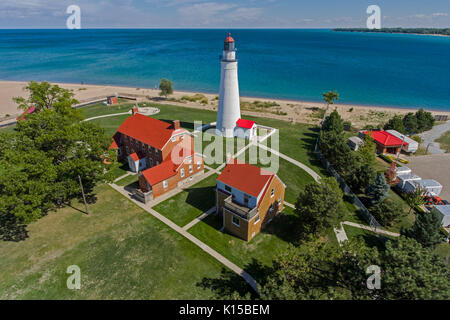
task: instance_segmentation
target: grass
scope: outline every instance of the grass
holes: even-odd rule
[[[162,214],[181,227],[184,226],[208,210],[215,206],[215,191],[216,181],[218,174],[214,174],[203,180],[191,187],[164,201],[152,208]]]
[[[129,169],[128,164],[125,164],[118,162],[119,163],[115,163],[110,169],[114,177],[114,179],[116,179],[124,175],[129,172]]]
[[[343,225],[347,236],[350,241],[358,241],[362,240],[363,243],[368,247],[376,247],[380,250],[384,250],[384,244],[382,240],[377,236],[377,234],[371,231],[351,226],[347,225]]]
[[[80,212],[84,206],[79,203],[59,210],[28,226],[29,238],[20,242],[0,242],[0,270],[0,299],[211,299],[215,295],[210,290],[198,286],[204,277],[219,279],[224,266],[186,239],[126,199],[107,185],[101,185],[96,189],[98,201],[90,207],[91,216],[86,216]],[[81,270],[81,290],[69,290],[66,286],[67,275],[66,268],[72,265],[78,265]]]
[[[133,185],[133,187],[138,187],[138,183],[139,179],[138,175],[134,174],[132,174],[116,182],[117,185],[120,186],[129,186]]]
[[[445,150],[448,153],[450,153],[450,131],[448,131],[444,133],[440,138],[436,139],[436,143],[437,141],[440,145],[441,149]]]
[[[271,153],[265,151],[267,150],[254,146],[250,146],[238,159],[242,161],[246,161],[250,163],[273,172],[277,174],[282,181],[286,184],[285,200],[290,203],[294,204],[300,191],[308,184],[314,182],[314,180],[307,172],[288,161],[284,159],[276,157],[270,163],[270,167],[261,159],[266,159],[267,154],[267,159],[271,159]],[[262,156],[260,152],[263,152]]]
[[[0,127],[0,132],[8,133],[9,132],[14,132],[16,127],[16,125],[12,125],[10,126],[5,127],[1,128]]]
[[[243,267],[249,264],[255,259],[265,265],[271,265],[272,260],[282,251],[285,250],[294,239],[294,234],[295,228],[293,222],[296,218],[293,213],[293,208],[285,207],[284,211],[263,229],[262,232],[255,236],[251,241],[247,242],[225,232],[220,232],[222,225],[222,221],[220,217],[214,214],[209,216],[197,224],[188,231],[190,233],[214,249],[239,266]]]

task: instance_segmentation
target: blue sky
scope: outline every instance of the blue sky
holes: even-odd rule
[[[366,7],[374,4],[380,6],[382,14],[382,27],[450,27],[450,0],[379,0],[373,1],[357,0],[197,0],[35,0],[0,0],[0,28],[65,28],[67,16],[66,9],[69,5],[77,5],[81,8],[82,28],[321,28],[344,27],[366,27]]]

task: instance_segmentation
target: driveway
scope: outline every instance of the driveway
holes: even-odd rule
[[[445,153],[445,150],[440,149],[440,147],[439,143],[435,142],[434,141],[442,136],[445,132],[450,131],[450,121],[447,121],[446,123],[438,125],[433,127],[432,130],[424,132],[418,135],[422,138],[422,142],[421,145],[426,148],[428,147],[428,152],[432,154],[440,154]]]
[[[446,200],[450,202],[450,154],[435,154],[433,155],[429,155],[413,157],[407,158],[412,162],[406,166],[411,168],[413,172],[419,176],[423,179],[433,179],[439,182],[443,187],[443,189],[441,193],[441,197]]]

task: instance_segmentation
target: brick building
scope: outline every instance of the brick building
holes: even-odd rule
[[[176,187],[200,173],[204,171],[203,155],[194,152],[194,143],[192,135],[187,130],[180,128],[180,123],[177,119],[172,124],[136,113],[124,121],[115,134],[110,148],[116,149],[119,161],[127,162],[131,171],[139,172],[139,181],[141,193],[145,194],[145,200],[153,199]]]
[[[403,147],[407,147],[408,143],[397,137],[393,135],[388,132],[380,130],[372,131],[364,131],[360,132],[360,138],[364,138],[364,135],[371,135],[376,145],[376,150],[378,154],[386,154],[384,153],[395,154],[400,153]]]
[[[249,241],[284,208],[285,185],[276,174],[245,163],[240,163],[233,159],[225,168],[217,180],[216,195],[216,209],[222,220],[224,229],[242,239]]]

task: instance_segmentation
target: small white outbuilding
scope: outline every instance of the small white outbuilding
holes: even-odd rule
[[[360,146],[362,146],[364,142],[363,141],[362,139],[356,136],[353,136],[349,138],[348,137],[347,144],[352,150],[356,151],[358,150]]]
[[[402,140],[403,140],[403,138],[406,143],[403,147],[402,150],[408,153],[414,153],[418,150],[419,144],[418,142],[402,134],[395,130],[387,130],[385,131],[396,137]]]
[[[438,182],[434,180],[421,180],[417,181],[407,181],[403,190],[406,192],[414,191],[419,187],[423,189],[428,195],[433,196],[439,196],[442,190],[442,185]]]

